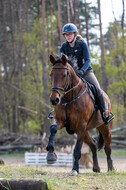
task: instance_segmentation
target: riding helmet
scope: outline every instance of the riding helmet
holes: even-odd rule
[[[72,23],[68,23],[64,25],[62,29],[62,33],[64,36],[65,33],[74,32],[78,32],[78,30],[76,26]]]

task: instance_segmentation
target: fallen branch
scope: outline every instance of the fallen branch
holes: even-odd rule
[[[36,114],[38,114],[38,112],[30,109],[22,106],[18,106],[19,109],[22,109],[30,112]]]

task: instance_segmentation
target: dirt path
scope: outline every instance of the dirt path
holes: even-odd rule
[[[20,166],[25,166],[25,164],[24,157],[2,157],[1,155],[0,159],[1,157],[4,160],[5,164],[5,165],[14,166],[16,165],[17,167]],[[117,172],[120,172],[125,171],[126,173],[126,157],[118,156],[118,157],[116,156],[111,157],[113,158],[114,168],[115,168]],[[68,173],[72,170],[71,169],[70,167],[55,167],[51,166],[53,167],[47,166],[38,166],[40,167],[45,171],[50,171],[55,173],[58,172],[64,173]],[[101,172],[105,172],[107,171],[107,167],[106,158],[104,157],[98,157],[99,163],[100,169],[101,167]],[[92,165],[89,169],[82,167],[80,169],[80,173],[88,173],[92,172]],[[32,167],[34,166],[29,166]]]

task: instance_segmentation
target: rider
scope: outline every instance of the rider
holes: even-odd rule
[[[62,33],[66,40],[67,41],[63,43],[60,49],[60,52],[63,53],[69,57],[75,58],[78,66],[78,71],[77,69],[76,74],[80,77],[84,78],[87,81],[95,86],[97,94],[97,102],[102,116],[103,120],[106,125],[109,123],[109,116],[106,115],[106,111],[104,98],[98,81],[94,73],[90,63],[90,57],[88,47],[84,40],[81,36],[77,34],[78,32],[77,27],[72,23],[67,23],[69,24],[65,24],[62,29]]]

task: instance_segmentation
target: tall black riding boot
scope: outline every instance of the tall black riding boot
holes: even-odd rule
[[[109,120],[109,116],[106,115],[106,112],[105,101],[102,93],[101,95],[97,97],[99,99],[97,99],[100,112],[101,112],[102,118],[105,124],[107,125],[109,123],[108,118]]]

